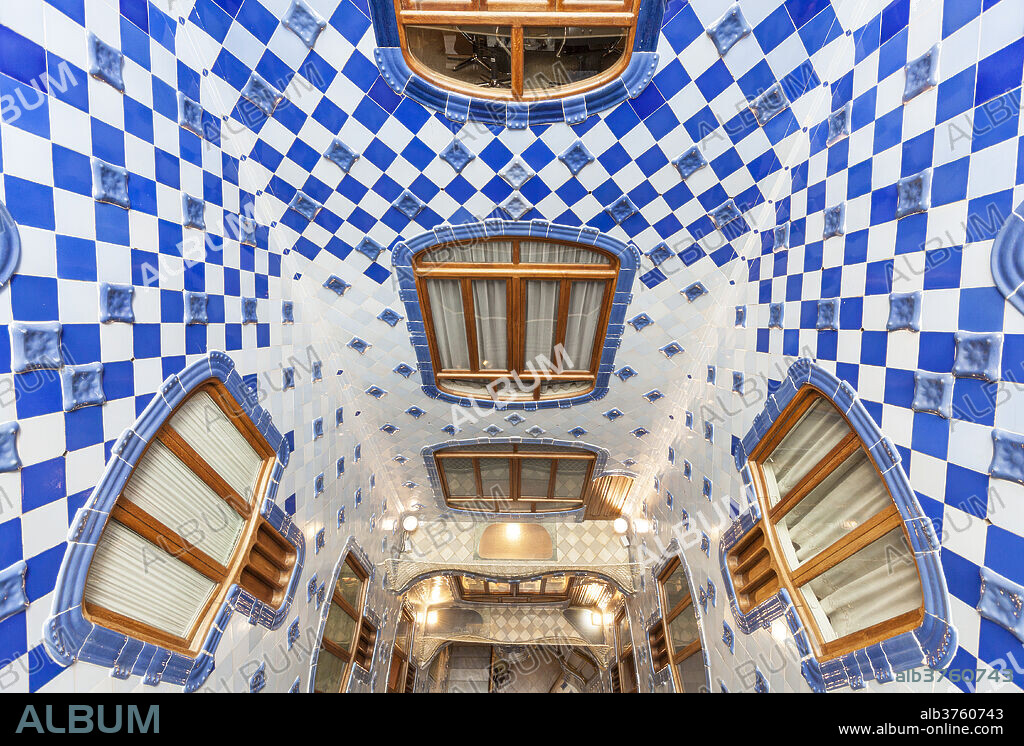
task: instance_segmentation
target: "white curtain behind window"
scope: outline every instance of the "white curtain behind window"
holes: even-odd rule
[[[524,363],[528,368],[531,361],[536,369],[543,367],[537,363],[537,357],[542,356],[554,361],[553,351],[557,326],[559,282],[551,281],[530,280],[526,282],[526,310],[525,319],[526,325]]]
[[[520,240],[520,263],[590,264],[608,264],[607,259],[599,253],[577,246],[540,241]]]
[[[480,369],[507,370],[507,313],[506,296],[507,280],[476,280],[472,282],[474,308],[476,319],[477,344]]]
[[[428,279],[426,283],[436,343],[441,369],[468,369],[470,364],[464,319],[464,312],[459,281],[450,279]]]
[[[819,400],[814,404],[774,450],[764,464],[764,470],[767,478],[770,504],[774,505],[791,490],[808,471],[812,468],[850,432],[845,420],[831,404]]]
[[[109,521],[97,546],[84,589],[84,599],[90,603],[180,637],[186,637],[216,586],[212,581],[115,521]]]
[[[443,247],[429,251],[422,255],[422,262],[431,264],[472,262],[477,263],[512,263],[512,241],[476,241],[475,242]]]
[[[598,281],[574,281],[571,286],[564,347],[571,367],[567,361],[562,364],[566,369],[581,370],[589,370],[592,353],[604,297],[605,283]]]

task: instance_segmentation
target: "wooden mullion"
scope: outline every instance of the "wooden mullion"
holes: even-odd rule
[[[678,665],[693,655],[701,651],[702,648],[699,636],[699,633],[697,639],[689,643],[683,647],[676,650],[670,655],[673,665]]]
[[[515,266],[509,265],[492,265],[481,263],[441,263],[423,265],[416,271],[420,277],[434,279],[504,279],[512,275],[525,279],[538,280],[614,280],[618,274],[618,269],[614,267],[610,268],[603,265],[552,265],[533,263]]]
[[[607,328],[609,324],[612,304],[610,300],[614,297],[615,285],[615,280],[608,280],[605,284],[605,293],[602,299],[602,308],[595,333],[591,359],[588,369],[595,377],[598,370],[603,353],[603,342],[606,336]]]
[[[480,372],[478,343],[476,331],[476,318],[472,290],[472,281],[468,279],[461,279],[460,286],[463,303],[465,332],[467,341],[470,363],[470,371],[475,372]]]
[[[345,649],[338,643],[324,636],[321,640],[321,646],[333,655],[349,663],[352,655],[351,651]]]
[[[513,97],[518,98],[522,96],[524,87],[524,38],[523,29],[521,25],[512,26],[511,33],[510,53],[511,59],[511,88]]]
[[[520,277],[513,277],[511,281],[513,290],[512,297],[513,313],[509,316],[510,335],[513,339],[513,356],[508,363],[512,371],[521,371],[523,367],[523,361],[525,349],[525,284]]]
[[[827,478],[849,458],[855,454],[861,448],[859,439],[855,432],[850,432],[814,466],[810,469],[790,491],[771,509],[770,518],[774,524]]]
[[[883,621],[871,626],[824,644],[822,648],[821,659],[831,659],[863,648],[880,638],[887,639],[899,633],[917,628],[923,620],[923,611],[920,607]]]
[[[473,458],[472,460],[476,485],[477,495],[477,499],[485,499],[486,497],[483,492],[482,477],[478,458]]]
[[[165,632],[150,625],[136,620],[85,600],[81,604],[86,619],[108,629],[116,630],[135,638],[147,639],[158,645],[177,652],[182,652],[188,655],[188,641],[184,638]]]
[[[249,518],[252,511],[251,506],[245,498],[238,495],[233,489],[187,442],[184,438],[168,425],[158,432],[158,439],[211,489],[245,519]]]
[[[762,462],[769,456],[788,434],[800,421],[809,408],[817,401],[816,390],[801,389],[779,417],[775,420],[770,431],[755,447],[749,458],[753,461]]]
[[[503,26],[515,28],[527,25],[532,26],[576,27],[585,26],[628,28],[633,24],[635,17],[634,13],[610,12],[586,12],[556,13],[532,11],[521,11],[516,13],[502,12],[455,11],[433,10],[410,10],[402,9],[399,16],[400,23],[407,25],[439,25],[448,26],[471,25]]]
[[[228,569],[197,547],[186,540],[176,532],[133,503],[126,500],[118,500],[113,507],[110,517],[136,533],[144,539],[214,582],[219,584],[226,579]]]
[[[343,611],[353,619],[358,619],[359,614],[339,592],[336,589],[332,597],[332,601],[341,607]]]
[[[560,344],[564,349],[565,343],[565,337],[567,329],[567,320],[569,309],[569,301],[571,289],[571,283],[567,280],[561,280],[559,286],[559,298],[555,336],[552,352],[552,356],[557,365],[561,366],[561,361],[556,351]]]
[[[791,572],[789,577],[794,587],[799,588],[814,579],[895,528],[903,524],[896,505],[892,504],[876,514],[812,558],[803,563],[797,570]]]
[[[508,470],[509,472],[510,491],[509,500],[517,500],[522,497],[521,490],[522,489],[521,474],[522,459],[518,458],[509,458],[508,462],[509,466]]]
[[[558,459],[551,459],[551,463],[548,487],[546,495],[548,499],[554,499],[554,493],[556,481],[556,476],[558,465]]]

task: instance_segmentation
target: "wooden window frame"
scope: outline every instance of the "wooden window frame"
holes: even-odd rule
[[[350,605],[338,590],[336,578],[327,610],[328,617],[330,612],[330,603],[335,603],[356,623],[352,638],[346,647],[340,642],[326,637],[326,616],[324,630],[320,643],[320,651],[326,651],[346,663],[346,668],[341,680],[338,692],[347,692],[355,664],[369,671],[369,666],[364,665],[368,656],[371,662],[377,634],[377,629],[365,614],[365,605],[369,584],[369,572],[363,568],[355,554],[350,551],[342,562],[350,568],[361,583],[356,605]]]
[[[727,561],[741,612],[745,613],[783,588],[787,590],[799,616],[808,629],[815,656],[820,661],[827,661],[918,628],[924,620],[924,604],[916,609],[830,641],[825,641],[813,614],[809,611],[799,588],[896,528],[900,529],[912,556],[913,550],[905,524],[880,469],[847,416],[839,410],[827,394],[811,384],[805,384],[795,395],[748,457],[751,476],[763,516],[754,529],[728,552]],[[794,572],[789,566],[775,530],[776,523],[839,467],[859,452],[866,456],[889,495],[889,505],[805,562]],[[763,465],[788,433],[795,428],[804,414],[818,401],[822,401],[842,416],[850,431],[840,442],[800,479],[786,495],[780,495],[776,506],[770,506]],[[914,565],[920,585],[920,569]]]
[[[396,630],[396,637],[393,645],[391,659],[389,666],[386,692],[391,693],[410,693],[415,677],[416,666],[411,662],[411,655],[415,630],[415,618],[408,608],[403,606],[400,613],[399,627],[403,621],[408,624],[409,633],[405,647],[399,644]]]
[[[696,638],[691,641],[678,641],[682,643],[679,647],[671,636],[670,625],[680,614],[688,610],[694,614],[692,596],[689,591],[689,583],[678,557],[673,557],[658,576],[658,593],[663,612],[662,618],[654,626],[650,632],[662,636],[666,664],[669,668],[676,690],[680,692],[684,691],[677,667],[686,660],[702,651],[700,632],[698,624]],[[669,608],[665,585],[669,577],[676,571],[681,573],[688,590],[686,597],[678,601],[674,607]],[[652,643],[652,669],[654,665],[654,652]],[[664,666],[660,666],[656,671],[663,670]]]
[[[564,593],[547,593],[547,585],[548,581],[555,578],[553,574],[543,576],[539,579],[541,583],[541,591],[537,593],[522,592],[519,587],[521,582],[534,582],[529,580],[525,581],[515,580],[491,581],[483,578],[485,589],[483,593],[467,591],[464,585],[465,576],[458,576],[455,586],[455,590],[458,600],[469,602],[496,603],[518,603],[523,604],[538,603],[556,603],[568,601],[576,581],[576,577],[569,577]],[[490,589],[497,582],[509,585],[510,589],[507,593]]]
[[[613,693],[623,693],[622,684],[624,678],[631,679],[633,686],[631,693],[639,691],[636,675],[635,662],[631,634],[632,630],[624,604],[614,617],[613,630],[615,657],[609,668],[611,680],[611,688]],[[619,631],[621,622],[625,620],[631,636],[623,641]]]
[[[501,502],[531,502],[530,513],[561,512],[585,508],[591,492],[590,487],[596,465],[597,453],[583,449],[556,451],[520,451],[520,444],[508,444],[509,451],[480,450],[470,445],[452,447],[438,450],[433,453],[437,467],[437,472],[445,502],[448,507],[475,512],[487,512],[511,514],[521,514],[525,511],[502,509]],[[521,500],[521,462],[525,459],[546,459],[552,459],[547,495],[542,499]],[[477,491],[477,497],[451,497],[443,461],[453,458],[469,458],[473,460]],[[589,464],[585,473],[579,498],[558,498],[553,495],[559,460],[587,460]],[[483,495],[483,482],[479,461],[488,458],[506,459],[509,464],[510,495],[494,499]],[[548,510],[537,510],[547,502],[562,505],[571,503],[573,507],[559,507]],[[493,510],[484,510],[474,507],[464,507],[463,504],[476,505],[493,501]]]
[[[560,98],[583,93],[601,86],[621,75],[628,65],[632,54],[641,0],[394,0],[399,39],[404,58],[413,72],[438,86],[470,97],[497,100],[535,101]],[[561,27],[611,27],[627,29],[622,56],[612,67],[591,78],[546,90],[528,91],[524,90],[524,28],[532,26]],[[411,53],[407,38],[406,26],[481,26],[508,27],[510,31],[511,80],[509,89],[495,89],[460,82],[432,70]]]
[[[439,391],[453,396],[475,398],[444,384],[449,380],[467,380],[489,383],[516,376],[523,382],[535,384],[531,400],[521,396],[495,397],[503,401],[544,401],[584,396],[595,388],[620,268],[619,258],[599,247],[546,238],[497,237],[440,244],[415,254],[412,261],[416,291],[420,302],[436,385]],[[560,281],[555,345],[564,344],[572,282],[589,280],[605,282],[605,290],[590,359],[585,367],[559,372],[545,369],[531,372],[524,361],[526,334],[526,283],[530,280]],[[427,286],[427,279],[459,280],[463,303],[463,312],[470,365],[469,369],[442,369]],[[472,280],[506,280],[506,360],[512,364],[506,369],[481,369],[476,339],[476,317],[473,303]],[[583,265],[528,262],[519,263],[520,240],[578,247],[603,256],[607,263]],[[512,261],[507,263],[463,262],[425,262],[423,256],[441,249],[451,249],[480,242],[512,244]],[[588,388],[570,392],[542,395],[543,383],[589,383]]]
[[[124,489],[132,482],[130,475],[112,506],[108,520],[116,521],[218,585],[198,615],[187,636],[178,636],[82,599],[82,612],[85,619],[100,626],[189,657],[196,657],[201,650],[215,617],[231,587],[237,584],[256,598],[272,607],[280,607],[286,598],[287,587],[297,556],[295,548],[260,515],[259,504],[268,487],[277,454],[218,378],[210,378],[196,387],[172,410],[138,458],[132,472],[143,463],[152,444],[159,441],[244,520],[243,527],[230,561],[225,566],[124,496]],[[199,392],[206,392],[262,459],[250,501],[236,494],[221,475],[172,428],[171,421],[180,408]]]

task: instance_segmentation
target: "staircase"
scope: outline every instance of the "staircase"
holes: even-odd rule
[[[491,654],[490,646],[484,645],[453,644],[449,662],[448,693],[487,693],[489,689]]]

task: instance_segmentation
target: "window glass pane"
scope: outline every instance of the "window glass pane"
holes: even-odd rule
[[[478,460],[480,469],[484,497],[492,499],[507,499],[510,495],[509,460],[500,458],[484,458]]]
[[[405,614],[401,614],[399,618],[399,623],[396,632],[395,645],[403,650],[408,651],[408,642],[412,627],[411,620]]]
[[[197,391],[182,403],[169,422],[170,426],[220,475],[237,494],[247,501],[251,501],[263,460],[223,411],[205,391]]]
[[[896,528],[801,587],[800,591],[826,642],[837,639],[918,608],[923,604],[923,598],[915,560],[907,546],[902,528]]]
[[[350,650],[356,627],[356,622],[340,605],[332,602],[330,608],[324,631],[324,637],[345,649]]]
[[[520,489],[522,498],[535,497],[546,497],[548,493],[552,460],[546,459],[527,458],[521,460],[521,476]]]
[[[685,647],[698,639],[698,627],[692,604],[680,612],[668,625],[672,651]]]
[[[108,521],[97,545],[83,591],[85,601],[176,636],[187,639],[206,603],[217,587],[215,583],[163,550],[116,521]]]
[[[623,614],[623,616],[619,619],[617,628],[618,648],[620,652],[631,645],[630,629],[627,615]]]
[[[317,665],[314,686],[314,691],[321,692],[334,693],[339,692],[346,667],[346,662],[334,656],[322,647],[317,658]]]
[[[446,458],[437,460],[444,472],[450,497],[469,497],[477,495],[477,488],[475,474],[473,466],[473,460],[469,458]]]
[[[694,693],[700,692],[706,685],[705,671],[703,661],[703,657],[698,651],[677,665],[677,671],[682,687],[683,692]]]
[[[583,264],[608,264],[608,259],[602,254],[580,246],[555,243],[544,241],[520,240],[519,259],[520,263]]]
[[[363,582],[347,562],[343,562],[342,566],[336,586],[336,590],[345,601],[358,612],[358,607],[359,597]]]
[[[506,299],[507,282],[503,280],[474,280],[472,284],[474,311],[476,318],[476,328],[479,363],[481,369],[507,370],[507,333],[508,323]]]
[[[550,593],[565,593],[568,586],[568,577],[548,577],[546,580],[545,592]]]
[[[462,579],[464,593],[485,593],[485,581],[477,578],[463,576]]]
[[[519,583],[519,592],[522,594],[537,594],[541,593],[541,580],[536,580],[534,581],[523,581]]]
[[[666,579],[662,584],[664,589],[665,599],[665,612],[668,613],[675,609],[681,602],[690,597],[689,589],[682,566],[678,565]]]
[[[605,283],[600,281],[573,281],[571,287],[564,345],[565,357],[560,363],[564,370],[590,370],[595,338],[601,314],[605,292]]]
[[[490,582],[488,585],[488,592],[495,594],[506,594],[511,593],[511,585],[507,582]]]
[[[816,555],[873,516],[892,505],[892,500],[884,483],[864,451],[860,450],[847,459],[813,490],[782,517],[776,525],[776,531],[790,568],[794,569]]]
[[[154,440],[129,479],[122,494],[123,498],[139,507],[222,564],[228,565],[244,524],[243,518],[199,478],[159,440]]]
[[[438,352],[440,369],[449,370],[468,370],[470,366],[463,305],[459,280],[445,279],[428,279],[426,283],[435,340]]]
[[[405,26],[409,54],[433,73],[458,83],[485,88],[510,89],[511,85],[510,29],[506,27],[466,26],[449,27]]]
[[[768,489],[770,505],[774,505],[792,489],[800,480],[809,471],[851,431],[845,420],[835,407],[819,398],[808,410],[773,451],[763,464]]]
[[[571,498],[581,498],[585,485],[586,473],[592,461],[583,459],[563,459],[558,461],[554,492],[554,497]]]
[[[465,243],[439,247],[425,252],[420,257],[421,262],[434,264],[443,263],[512,263],[512,242],[507,240],[492,241],[488,240]]]
[[[532,365],[536,370],[547,369],[548,365],[545,361],[554,361],[554,348],[558,309],[559,283],[555,281],[545,281],[531,280],[525,282],[526,290],[526,306],[525,321],[526,325],[524,363],[528,369]]]
[[[618,28],[586,27],[524,27],[524,91],[540,92],[593,78],[615,65],[625,52],[626,30]]]

